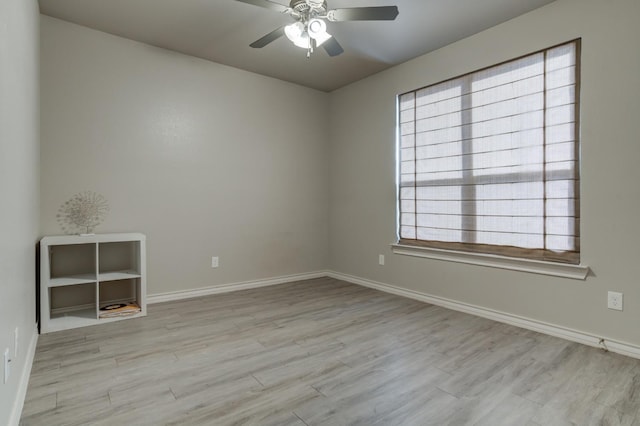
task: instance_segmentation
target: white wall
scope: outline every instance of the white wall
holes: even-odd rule
[[[559,0],[547,6],[332,93],[330,113],[331,132],[330,268],[339,272],[542,321],[633,344],[640,345],[640,280],[637,269],[640,237],[640,156],[638,102],[640,98],[640,50],[637,43],[640,38],[640,3],[636,0]],[[596,276],[580,281],[391,254],[389,243],[395,242],[395,96],[401,93],[567,41],[582,36],[582,171],[581,227],[582,261],[591,267]],[[608,289],[624,292],[625,307],[623,312],[607,310],[606,303]],[[377,266],[379,252],[387,256],[386,266]]]
[[[46,17],[42,17],[42,234],[61,233],[54,216],[60,204],[77,192],[86,189],[102,192],[111,202],[112,212],[98,232],[141,231],[149,236],[149,290],[151,294],[319,270],[327,266],[336,271],[559,325],[640,346],[640,288],[635,271],[640,211],[640,179],[637,113],[640,28],[634,23],[640,12],[638,0],[559,0],[547,6],[327,95],[300,87],[126,40]],[[595,275],[580,281],[391,254],[389,244],[395,241],[395,95],[582,36],[582,260],[592,268]],[[611,289],[625,293],[625,311],[619,312],[606,309],[606,292]],[[209,269],[210,255],[220,255],[221,268]],[[378,253],[387,254],[387,265],[377,266]]]
[[[30,368],[27,358],[28,347],[35,335],[35,257],[38,232],[39,188],[38,169],[38,133],[39,129],[38,106],[38,6],[36,0],[1,0],[0,5],[0,265],[0,361],[6,347],[14,351],[14,329],[19,327],[18,357],[11,361],[11,374],[7,384],[2,384],[3,373],[0,369],[0,424],[7,425],[15,404],[22,400],[18,397],[20,381],[26,369]]]
[[[55,216],[60,205],[77,192],[91,190],[103,194],[110,203],[111,212],[96,232],[142,232],[147,235],[149,295],[321,270],[326,267],[328,242],[328,136],[325,126],[329,94],[313,90],[124,39],[42,15],[41,22],[42,169],[41,226],[42,235],[62,234]],[[213,270],[210,266],[212,255],[220,256],[220,267]]]

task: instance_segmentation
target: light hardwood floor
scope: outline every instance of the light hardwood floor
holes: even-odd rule
[[[293,425],[573,425],[640,425],[640,361],[450,310],[326,278],[222,295],[151,305],[148,317],[40,336],[21,425]]]

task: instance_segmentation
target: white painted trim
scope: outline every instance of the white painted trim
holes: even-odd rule
[[[590,346],[602,348],[599,340],[603,339],[609,351],[635,358],[640,359],[640,346],[618,341],[557,325],[486,308],[432,295],[354,276],[333,271],[319,271],[311,273],[299,274],[242,282],[189,290],[149,295],[146,302],[151,304],[243,290],[325,277],[329,277],[424,302],[508,324]]]
[[[609,351],[635,358],[640,359],[640,346],[624,342],[609,339],[603,336],[595,336],[589,333],[560,326],[487,308],[469,304],[391,285],[341,273],[329,271],[328,275],[333,278],[375,289],[385,292],[440,306],[450,309],[486,318],[508,324],[590,346],[602,348],[599,340],[603,338]]]
[[[164,293],[154,294],[147,296],[147,303],[151,304],[179,300],[224,293],[282,284],[298,281],[327,277],[328,275],[326,271],[319,271],[317,272],[306,273],[256,280],[248,281],[194,289]]]
[[[511,270],[583,280],[588,276],[590,269],[587,265],[576,265],[508,257],[504,256],[480,253],[466,252],[425,247],[420,247],[397,244],[391,244],[393,253],[403,255],[455,262]]]
[[[27,349],[24,365],[13,406],[9,420],[9,426],[18,426],[20,421],[26,395],[37,344],[38,336],[37,323],[34,327],[29,345]]]

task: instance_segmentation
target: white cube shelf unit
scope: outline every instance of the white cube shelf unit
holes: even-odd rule
[[[146,315],[146,256],[145,235],[138,233],[53,236],[44,237],[40,242],[40,331],[45,333],[139,317]],[[140,307],[140,312],[132,315],[112,318],[100,318],[100,308],[113,304],[134,302]]]

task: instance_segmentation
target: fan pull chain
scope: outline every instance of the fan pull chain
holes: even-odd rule
[[[306,54],[307,59],[310,59],[312,53],[314,53],[315,41],[315,40],[310,38],[309,41],[307,52],[307,56]]]

